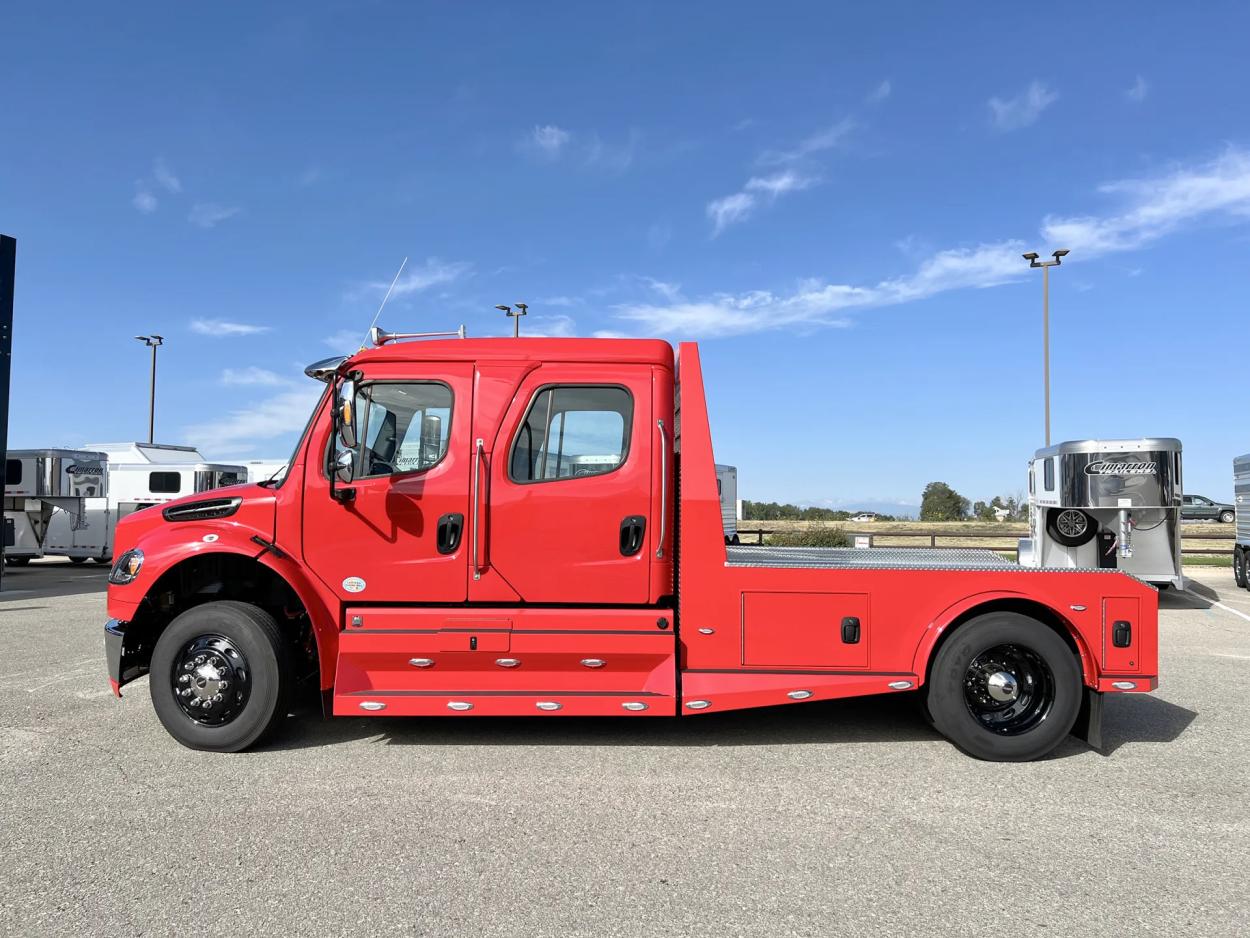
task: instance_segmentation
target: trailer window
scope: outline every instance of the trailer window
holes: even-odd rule
[[[1045,491],[1049,492],[1054,491],[1055,486],[1054,471],[1054,457],[1049,457],[1044,462],[1044,474],[1043,487]]]
[[[157,471],[149,473],[149,492],[156,494],[178,494],[181,489],[181,476],[179,472]]]
[[[626,459],[632,422],[633,398],[626,389],[614,386],[570,386],[548,386],[537,392],[513,443],[509,464],[511,481],[526,483],[552,481],[605,474],[619,468]]]
[[[5,485],[19,485],[22,480],[22,464],[21,460],[15,459],[6,459],[5,478]]]
[[[357,478],[365,478],[425,470],[440,462],[448,448],[453,396],[449,385],[434,382],[409,383],[366,384],[359,389],[356,400],[357,413],[361,415],[364,432],[357,458]]]

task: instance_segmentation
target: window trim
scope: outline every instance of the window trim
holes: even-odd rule
[[[364,380],[357,384],[357,395],[362,388],[378,385],[439,385],[447,390],[451,399],[448,416],[448,444],[436,462],[424,467],[385,474],[355,476],[352,481],[352,485],[378,479],[387,479],[427,472],[442,464],[452,449],[452,434],[454,427],[456,396],[455,391],[448,382],[440,379],[400,379],[388,379]],[[332,411],[330,417],[330,428],[325,456],[322,468],[323,478],[329,478],[332,457],[337,450],[337,436],[334,430],[334,417]],[[361,422],[361,428],[367,430],[368,424],[368,414],[372,407],[372,398]],[[363,448],[366,434],[362,432],[359,445]],[[330,404],[331,412],[335,405],[332,398]]]
[[[507,481],[517,485],[528,485],[575,481],[591,478],[599,478],[614,474],[624,468],[628,461],[632,447],[633,423],[637,408],[635,398],[632,391],[628,386],[617,383],[600,383],[564,382],[554,381],[538,386],[533,392],[521,420],[517,424],[507,451]],[[512,469],[516,447],[521,433],[540,397],[546,391],[561,388],[617,390],[623,391],[629,400],[629,420],[623,435],[623,448],[619,463],[610,470],[589,476],[525,480],[514,478]]]

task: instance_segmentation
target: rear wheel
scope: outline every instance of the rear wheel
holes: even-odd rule
[[[150,671],[151,696],[158,718],[173,737],[189,748],[223,752],[237,752],[261,741],[285,717],[291,680],[287,651],[273,616],[254,606],[235,601],[220,601],[193,607],[175,618],[160,636],[153,653]]]
[[[931,669],[927,705],[936,728],[967,754],[991,761],[1027,761],[1047,755],[1070,733],[1079,712],[1082,691],[1081,674],[1074,654],[1060,636],[1040,622],[1018,613],[988,613],[961,626],[943,645]]]
[[[68,558],[71,563],[76,565],[80,565],[86,562],[87,558],[80,556],[73,556]]]
[[[1241,548],[1235,546],[1232,557],[1234,578],[1237,586],[1243,588],[1247,587],[1248,583],[1246,564],[1246,552]]]

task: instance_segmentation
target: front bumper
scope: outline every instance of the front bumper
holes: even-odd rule
[[[126,631],[128,623],[112,618],[106,620],[104,641],[106,661],[111,689],[117,697],[121,697],[121,687],[146,673],[148,668],[140,661],[135,648],[127,646]]]

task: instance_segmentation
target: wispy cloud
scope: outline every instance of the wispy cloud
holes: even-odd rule
[[[1142,103],[1146,98],[1149,92],[1149,85],[1142,75],[1137,75],[1134,83],[1125,93],[1127,99],[1135,103]]]
[[[202,228],[212,228],[224,221],[238,215],[242,210],[236,206],[225,206],[214,203],[197,203],[191,209],[187,219],[193,224]]]
[[[615,173],[627,171],[634,161],[640,139],[638,130],[630,130],[623,141],[608,141],[595,132],[574,132],[553,124],[534,126],[519,142],[519,149],[543,161],[552,162],[563,160],[579,164],[585,167]]]
[[[1230,215],[1245,219],[1250,218],[1250,151],[1230,147],[1213,160],[1195,167],[1182,168],[1155,178],[1116,181],[1099,186],[1099,192],[1121,198],[1124,203],[1120,212],[1106,216],[1046,217],[1042,229],[1043,236],[1048,242],[1088,256],[1134,249],[1156,240],[1184,226],[1213,215]]]
[[[174,194],[181,193],[182,185],[180,180],[169,167],[163,157],[158,157],[154,163],[153,176],[155,183],[168,192]]]
[[[270,332],[272,327],[268,326],[234,322],[218,319],[208,319],[198,318],[192,320],[190,324],[191,331],[197,334],[217,338],[222,338],[248,336]]]
[[[322,340],[324,345],[338,353],[344,354],[353,352],[362,347],[365,338],[363,329],[354,330],[350,329],[341,329]]]
[[[883,80],[871,90],[864,100],[869,104],[877,104],[882,102],[889,98],[892,92],[892,83],[888,80]]]
[[[397,297],[421,292],[436,286],[452,283],[467,275],[472,269],[472,264],[465,262],[448,262],[435,257],[429,257],[420,265],[408,267],[404,275],[396,282],[391,295]],[[369,285],[372,290],[385,294],[390,285],[390,281],[375,281]]]
[[[532,128],[524,142],[525,146],[538,154],[550,159],[558,158],[561,153],[571,140],[571,133],[556,125],[537,125]]]
[[[1058,99],[1058,94],[1039,81],[1034,80],[1026,89],[1016,96],[1005,99],[993,96],[988,102],[992,122],[997,129],[1005,132],[1024,128],[1036,122],[1044,111]]]
[[[242,454],[253,453],[263,444],[271,444],[274,440],[297,433],[305,424],[322,390],[319,384],[310,381],[279,392],[272,396],[232,411],[219,418],[185,427],[183,437],[208,454]]]
[[[925,258],[909,273],[863,286],[809,279],[785,294],[762,290],[739,293],[722,293],[691,300],[679,295],[667,302],[637,302],[616,306],[616,314],[636,329],[663,335],[719,336],[750,333],[785,327],[833,327],[849,325],[849,311],[906,304],[954,290],[988,288],[1021,279],[1028,271],[1020,256],[1026,245],[1021,240],[1011,239],[937,252]],[[1040,237],[1047,246],[1068,248],[1081,260],[1138,248],[1200,221],[1224,218],[1250,223],[1250,151],[1231,147],[1212,161],[1149,178],[1118,181],[1100,186],[1098,192],[1122,199],[1122,206],[1111,214],[1045,218],[1041,226]]]
[[[280,386],[290,384],[289,380],[272,371],[254,366],[235,369],[230,368],[224,369],[220,377],[220,383],[229,386]]]
[[[794,163],[818,153],[832,149],[842,144],[855,127],[855,122],[848,117],[804,139],[793,147],[767,150],[761,154],[758,161],[761,165],[772,166]]]
[[[772,202],[782,195],[807,188],[817,182],[816,178],[802,175],[792,170],[785,170],[766,177],[754,177],[748,180],[741,191],[709,202],[706,208],[706,212],[713,225],[713,237],[719,235],[728,227],[746,220],[761,202]]]
[[[147,186],[144,181],[141,180],[136,182],[136,192],[133,198],[132,203],[137,210],[143,214],[151,214],[157,210],[159,206],[159,201]]]

